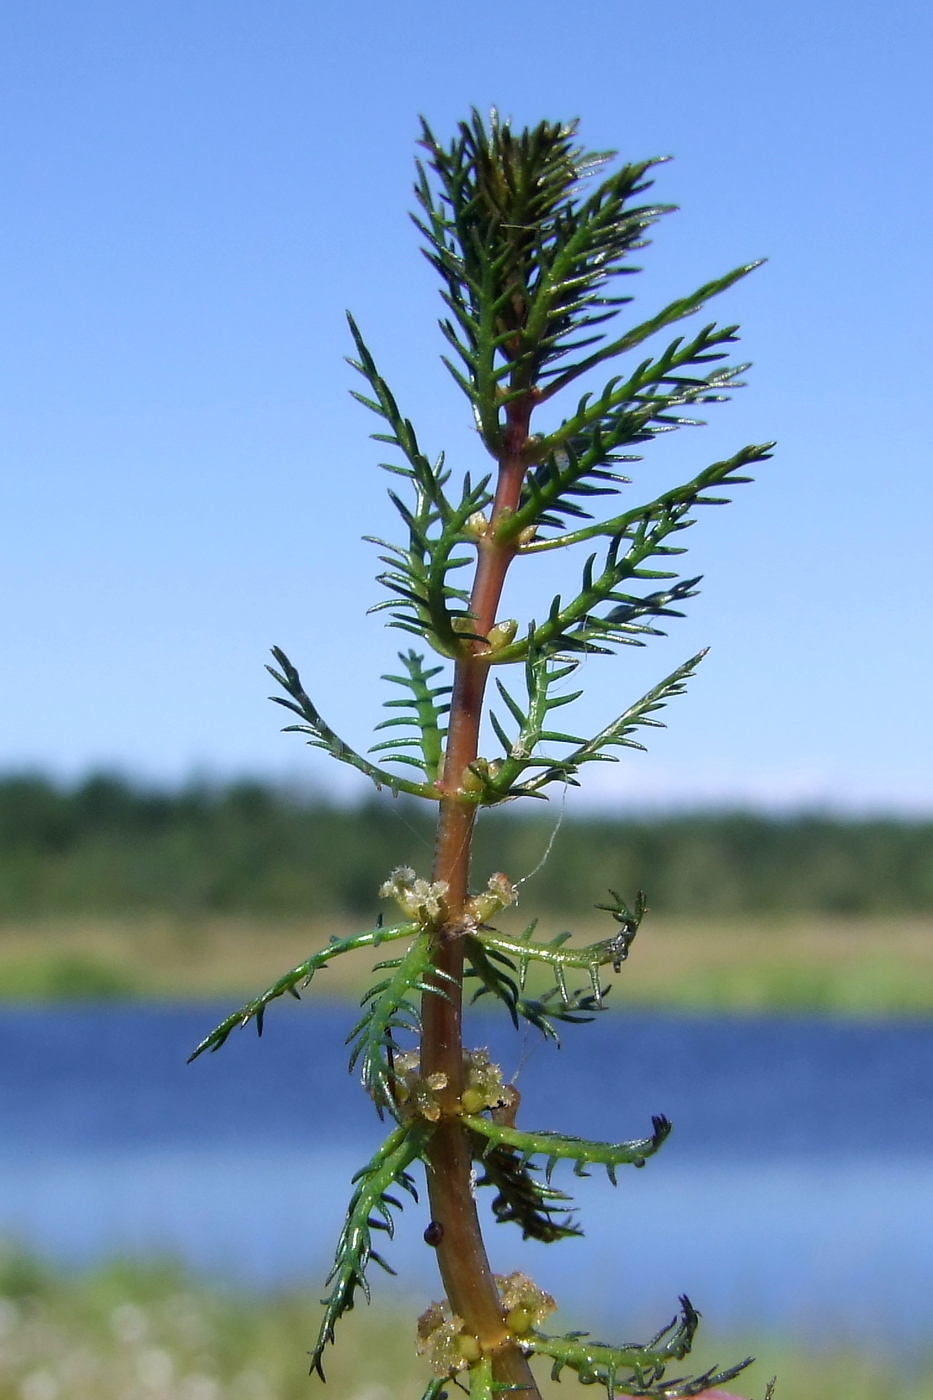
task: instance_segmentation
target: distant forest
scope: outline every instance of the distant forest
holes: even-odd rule
[[[386,795],[353,808],[322,804],[252,781],[154,792],[108,776],[96,776],[67,789],[38,776],[0,778],[0,918],[149,913],[311,916],[338,911],[371,919],[378,907],[376,891],[392,867],[407,863],[428,874],[433,840],[429,816]],[[812,814],[779,818],[747,813],[709,812],[648,817],[566,816],[546,862],[529,884],[522,904],[530,910],[582,911],[614,888],[630,899],[641,887],[657,912],[699,916],[802,912],[879,915],[933,910],[933,821],[844,820]],[[539,865],[559,815],[554,805],[545,811],[486,813],[480,821],[474,868],[478,882],[497,869],[516,881]]]

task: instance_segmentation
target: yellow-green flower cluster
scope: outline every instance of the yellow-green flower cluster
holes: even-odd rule
[[[506,1322],[511,1332],[520,1336],[541,1324],[547,1316],[556,1311],[557,1305],[553,1297],[536,1285],[530,1277],[520,1272],[514,1272],[506,1276],[494,1276],[505,1314]]]
[[[476,1114],[487,1108],[498,1108],[510,1103],[515,1093],[511,1086],[503,1084],[502,1069],[491,1061],[487,1049],[464,1051],[464,1087],[461,1100],[462,1111],[469,1114]]]
[[[393,898],[406,916],[424,927],[436,927],[443,923],[447,913],[446,896],[448,887],[445,881],[431,882],[416,876],[414,870],[408,867],[399,867],[392,872],[388,880],[384,882],[379,891],[380,898]]]
[[[447,895],[448,887],[445,881],[430,882],[422,877],[418,877],[410,867],[397,867],[379,889],[380,898],[393,898],[407,918],[425,927],[438,928],[448,917]],[[476,928],[500,910],[517,902],[517,890],[502,872],[491,875],[484,891],[468,899],[464,907],[462,921],[468,928]]]
[[[447,1086],[447,1075],[441,1072],[435,1073],[423,1078],[420,1073],[420,1060],[417,1050],[397,1055],[395,1060],[396,1082],[396,1102],[404,1117],[422,1117],[433,1123],[439,1119],[441,1110],[435,1095]]]
[[[502,909],[517,902],[519,892],[503,873],[498,872],[489,877],[486,890],[468,900],[465,907],[465,918],[475,926],[482,924]]]
[[[436,1095],[448,1086],[447,1074],[437,1072],[423,1078],[420,1072],[420,1058],[417,1050],[396,1054],[394,1066],[396,1075],[396,1102],[404,1117],[422,1117],[431,1122],[438,1122],[441,1111]],[[501,1068],[492,1062],[487,1049],[477,1049],[463,1054],[464,1086],[460,1106],[466,1114],[477,1114],[484,1110],[510,1106],[517,1098],[516,1091],[503,1081]]]
[[[419,1318],[417,1326],[418,1336],[416,1348],[418,1354],[426,1357],[435,1375],[442,1377],[448,1377],[466,1368],[483,1354],[477,1337],[463,1331],[463,1320],[451,1312],[448,1302],[434,1302]]]
[[[443,1377],[452,1376],[480,1358],[482,1350],[477,1338],[464,1330],[463,1320],[451,1311],[449,1303],[445,1300],[431,1304],[418,1320],[417,1353],[426,1357],[436,1376]],[[540,1288],[526,1274],[514,1272],[505,1276],[495,1276],[506,1325],[513,1336],[522,1337],[556,1310],[557,1305],[553,1297]]]

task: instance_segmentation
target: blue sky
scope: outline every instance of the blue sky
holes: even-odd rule
[[[702,430],[673,434],[642,468],[673,482],[747,441],[779,439],[778,454],[727,509],[707,512],[691,535],[691,568],[706,579],[689,617],[645,653],[587,661],[579,724],[600,724],[702,644],[712,652],[649,753],[600,772],[589,799],[631,806],[706,801],[932,812],[929,401],[933,13],[926,3],[763,3],[615,0],[441,6],[422,0],[318,6],[296,0],[31,0],[0,15],[2,315],[2,770],[38,767],[66,778],[103,765],[156,781],[250,773],[350,786],[292,736],[280,736],[262,665],[273,642],[288,649],[324,713],[360,747],[369,742],[399,638],[364,610],[378,598],[373,551],[359,536],[392,529],[369,416],[351,401],[344,308],[350,307],[427,447],[447,450],[456,468],[481,463],[465,406],[438,363],[437,293],[407,217],[418,112],[445,136],[473,104],[529,121],[580,116],[585,143],[633,158],[671,153],[655,189],[682,210],[661,223],[636,286],[640,313],[752,257],[770,262],[711,309],[717,319],[741,321],[750,384]],[[515,588],[513,607],[538,609],[551,578]]]

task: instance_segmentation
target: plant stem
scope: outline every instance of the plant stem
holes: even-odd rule
[[[534,1400],[539,1394],[526,1359],[510,1340],[482,1236],[473,1193],[471,1145],[459,1115],[463,1080],[462,1012],[463,930],[458,926],[469,891],[469,869],[476,805],[462,794],[464,777],[477,756],[483,701],[490,667],[480,640],[456,663],[440,802],[433,879],[447,883],[448,922],[439,933],[434,966],[454,982],[442,981],[447,996],[424,994],[421,1069],[424,1075],[444,1073],[447,1087],[437,1096],[443,1113],[428,1148],[428,1186],[432,1217],[443,1229],[437,1250],[439,1268],[451,1308],[494,1360],[495,1380],[520,1387]],[[493,627],[508,567],[515,553],[515,544],[496,540],[497,521],[518,509],[526,465],[525,450],[532,405],[531,397],[511,403],[490,526],[480,543],[470,603],[475,632],[484,639]]]

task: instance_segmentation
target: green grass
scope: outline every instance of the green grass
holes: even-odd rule
[[[608,1004],[694,1011],[801,1012],[850,1016],[933,1016],[933,918],[920,916],[895,918],[763,917],[727,920],[674,918],[649,913]],[[255,917],[49,919],[0,925],[0,1002],[92,1000],[134,997],[167,1000],[226,998],[234,1005],[257,992],[322,945],[329,936],[365,926],[336,918],[313,922]],[[336,962],[316,981],[313,995],[357,998],[367,985],[372,959],[356,955]],[[613,925],[590,914],[570,925],[581,942],[607,936]],[[569,926],[543,915],[539,930],[549,935]]]
[[[143,988],[143,980],[99,957],[80,951],[41,950],[33,957],[23,957],[0,968],[0,997],[8,1001],[48,1002],[53,1001],[95,1001],[127,998],[139,995]]]
[[[115,1262],[93,1272],[72,1276],[45,1268],[30,1256],[10,1251],[0,1257],[0,1400],[307,1400],[321,1384],[309,1379],[306,1352],[318,1326],[317,1296],[295,1293],[261,1297],[204,1285],[173,1264]],[[400,1328],[396,1315],[357,1312],[349,1321],[344,1345],[332,1355],[326,1396],[386,1400],[395,1395],[420,1396],[426,1379],[409,1339],[414,1327]]]
[[[426,1300],[413,1301],[406,1312],[361,1306],[341,1324],[337,1346],[328,1354],[328,1388],[307,1374],[306,1352],[320,1316],[316,1295],[296,1292],[260,1296],[206,1285],[172,1263],[115,1262],[89,1273],[69,1274],[47,1268],[30,1255],[0,1247],[0,1400],[314,1400],[419,1400],[427,1380],[424,1364],[414,1353],[414,1318]],[[761,1398],[770,1375],[778,1374],[777,1400],[928,1400],[933,1393],[933,1361],[899,1369],[888,1360],[831,1347],[809,1354],[760,1339],[716,1340],[719,1360],[757,1350],[760,1360],[734,1388],[740,1395]],[[570,1379],[559,1388],[544,1382],[547,1400],[566,1400],[576,1387]],[[714,1359],[708,1343],[698,1361]]]

